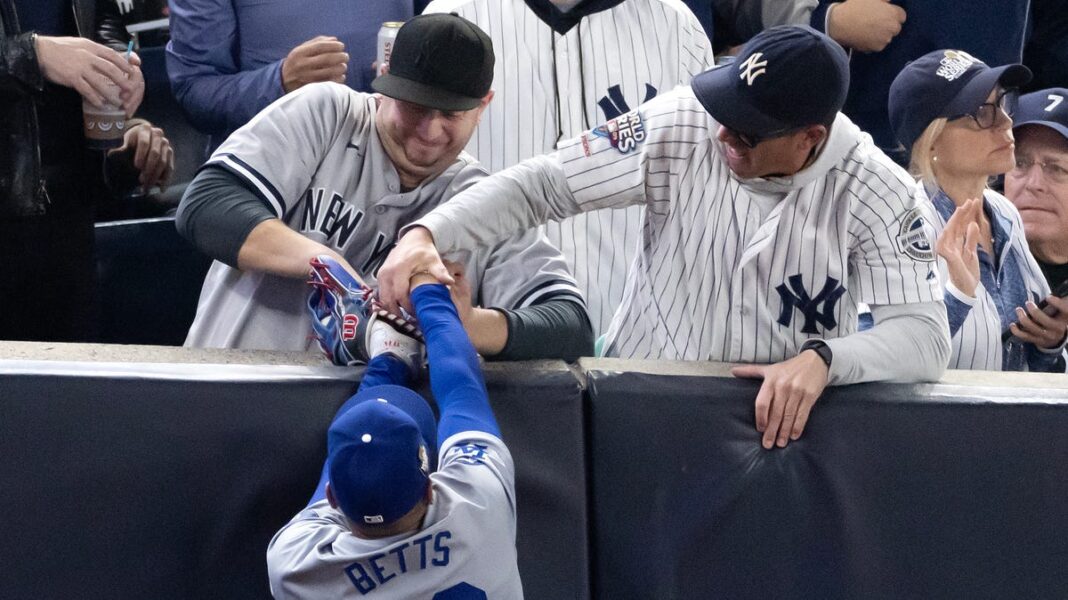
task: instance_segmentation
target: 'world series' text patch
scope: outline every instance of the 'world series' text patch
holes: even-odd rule
[[[638,145],[644,141],[646,137],[643,120],[639,112],[634,110],[609,121],[591,131],[594,135],[608,139],[609,143],[621,153],[628,153],[636,149]]]

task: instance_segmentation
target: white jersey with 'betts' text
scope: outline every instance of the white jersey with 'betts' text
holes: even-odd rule
[[[424,12],[454,12],[480,26],[492,40],[496,59],[493,84],[494,96],[466,150],[494,173],[530,157],[554,151],[558,143],[628,111],[659,94],[690,82],[691,77],[714,65],[711,45],[695,15],[679,0],[586,0],[563,14],[548,0],[434,0]],[[562,250],[585,296],[595,332],[604,333],[621,299],[628,271],[639,247],[643,206],[635,205],[622,209],[580,215],[546,226],[547,237]]]
[[[277,533],[268,546],[267,559],[271,591],[276,600],[331,599],[385,599],[486,598],[504,600],[521,600],[523,596],[515,549],[516,519],[514,463],[502,440],[483,432],[467,432],[454,435],[441,446],[441,467],[430,477],[434,496],[419,531],[380,539],[364,539],[353,534],[344,515],[323,500],[306,508]]]
[[[370,286],[376,283],[375,274],[394,244],[400,228],[488,175],[472,157],[464,152],[441,174],[410,191],[403,191],[395,168],[382,146],[375,126],[376,98],[336,84],[324,83],[305,86],[273,103],[221,145],[206,164],[223,168],[240,178],[292,229],[339,252]],[[282,350],[308,350],[314,346],[305,305],[308,289],[305,281],[236,269],[217,261],[210,268],[201,293],[196,317],[186,340],[186,346]],[[534,231],[485,248],[448,257],[464,264],[476,305],[515,309],[563,296],[583,301],[559,251]]]
[[[739,180],[727,166],[724,147],[715,137],[718,126],[687,86],[663,95],[636,110],[566,142],[552,155],[535,158],[478,184],[418,222],[431,230],[441,251],[472,246],[534,226],[545,215],[557,219],[585,210],[638,203],[647,206],[641,253],[633,266],[622,303],[607,334],[606,354],[619,357],[773,363],[795,356],[806,339],[844,337],[857,331],[857,302],[886,305],[940,301],[942,294],[929,236],[908,175],[873,146],[871,139],[843,115],[838,115],[820,152],[812,163],[791,177]],[[469,213],[488,214],[498,210],[492,230],[483,222],[470,222]]]

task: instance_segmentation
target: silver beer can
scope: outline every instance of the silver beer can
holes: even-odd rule
[[[393,44],[399,30],[404,23],[402,22],[385,22],[379,30],[377,38],[377,66],[379,76],[383,73],[385,67],[388,63],[392,52]]]

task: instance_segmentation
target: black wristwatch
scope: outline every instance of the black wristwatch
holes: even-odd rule
[[[801,351],[812,350],[816,352],[826,365],[829,369],[833,358],[833,353],[831,349],[824,340],[812,339],[803,343],[801,347]]]

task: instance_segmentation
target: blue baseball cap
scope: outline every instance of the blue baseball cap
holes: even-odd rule
[[[1026,125],[1041,125],[1053,129],[1068,140],[1068,88],[1049,88],[1021,96],[1014,120],[1014,129]]]
[[[961,50],[942,49],[931,52],[907,64],[894,80],[890,89],[888,103],[890,123],[898,141],[910,152],[915,142],[934,119],[943,117],[952,119],[971,114],[978,110],[995,87],[1017,88],[1029,82],[1032,75],[1030,70],[1021,64],[1012,64],[991,68],[980,60]]]
[[[772,137],[813,124],[830,124],[845,102],[849,84],[849,60],[843,48],[829,37],[807,26],[778,26],[764,30],[746,43],[733,63],[701,73],[694,77],[691,84],[697,98],[715,120],[733,131],[765,138]]]
[[[328,474],[331,488],[341,510],[350,520],[367,525],[389,524],[409,512],[425,494],[430,474],[436,467],[436,420],[430,407],[420,395],[404,386],[380,385],[361,390],[353,398],[356,404],[335,420],[328,430]]]

